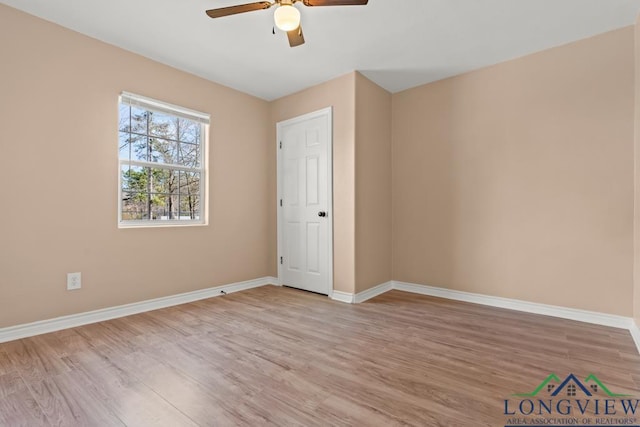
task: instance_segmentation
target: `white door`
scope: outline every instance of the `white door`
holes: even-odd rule
[[[332,291],[332,269],[333,259],[332,236],[332,174],[331,153],[332,137],[331,108],[278,123],[278,213],[279,275],[281,284],[327,295]]]

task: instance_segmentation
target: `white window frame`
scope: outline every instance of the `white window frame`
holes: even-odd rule
[[[210,115],[154,99],[126,92],[122,92],[118,100],[118,108],[123,104],[135,106],[154,112],[158,112],[198,122],[201,127],[200,156],[200,169],[177,165],[168,165],[158,162],[120,159],[118,152],[118,228],[142,228],[196,226],[208,225],[208,209],[209,197],[207,184],[208,168],[208,156],[209,134]],[[200,200],[200,219],[176,220],[122,220],[122,165],[127,165],[180,171],[199,172],[200,176],[199,196]],[[120,145],[118,140],[116,148]]]

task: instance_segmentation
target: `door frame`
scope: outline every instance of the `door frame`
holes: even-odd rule
[[[280,145],[282,131],[282,127],[319,117],[326,116],[328,129],[327,156],[327,226],[328,252],[327,256],[328,270],[326,288],[326,294],[330,297],[333,291],[333,258],[334,254],[333,241],[333,158],[333,109],[331,106],[286,120],[278,122],[276,126],[277,175],[277,196],[276,200],[277,214],[277,256],[276,260],[278,268],[278,284],[283,285],[282,280],[283,276],[282,271],[284,265],[280,263],[280,259],[283,255],[284,244],[283,241],[283,225],[284,217],[282,208],[280,205],[280,200],[283,196],[283,171],[282,152]]]

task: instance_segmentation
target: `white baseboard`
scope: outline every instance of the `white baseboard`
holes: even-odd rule
[[[629,330],[635,343],[639,353],[640,353],[640,329],[634,320],[632,320]]]
[[[394,282],[391,281],[381,284],[362,292],[358,293],[354,296],[354,303],[361,303],[384,293],[389,291],[393,289],[393,283]]]
[[[268,276],[263,278],[257,279],[258,280],[264,280],[268,283],[265,284],[277,286],[282,286],[282,284],[278,277]]]
[[[596,312],[530,302],[519,300],[485,295],[429,286],[403,282],[393,281],[393,289],[425,295],[479,304],[537,314],[545,315],[612,327],[625,329],[629,329],[633,321],[632,319],[627,317]]]
[[[361,303],[393,289],[413,293],[532,313],[579,321],[629,330],[640,353],[640,329],[632,318],[608,314],[491,296],[405,282],[389,281],[357,294],[335,291],[331,292],[330,299],[346,303]],[[221,290],[227,294],[268,285],[280,285],[279,279],[271,276],[165,297],[46,320],[4,328],[0,328],[0,343],[126,316],[196,301],[222,295]]]
[[[333,300],[345,303],[354,303],[355,301],[355,295],[351,293],[349,293],[333,290],[329,297]]]
[[[234,283],[186,293],[143,301],[119,306],[65,316],[52,319],[4,328],[0,328],[0,343],[61,330],[140,313],[201,300],[222,295],[222,290],[227,294],[272,284],[277,285],[279,279],[272,277],[265,277],[257,279]]]
[[[411,283],[396,281],[389,281],[357,294],[334,291],[330,297],[335,300],[346,303],[360,303],[393,289],[413,293],[478,304],[507,309],[555,317],[629,330],[632,335],[640,354],[640,329],[631,318],[622,316],[564,307],[491,296]]]
[[[334,291],[330,294],[330,298],[336,301],[353,304],[354,303],[361,303],[376,296],[380,295],[392,289],[392,282],[391,281],[381,284],[362,292],[356,294],[339,291]]]

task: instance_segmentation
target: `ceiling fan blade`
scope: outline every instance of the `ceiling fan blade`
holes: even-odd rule
[[[305,6],[334,6],[355,5],[366,5],[368,2],[368,0],[302,0]]]
[[[290,47],[294,47],[299,46],[305,43],[302,27],[300,25],[297,29],[293,30],[287,32],[288,39],[289,41]]]
[[[216,18],[242,13],[270,8],[274,3],[267,1],[258,2],[233,6],[214,9],[207,10],[206,13],[210,18]]]

